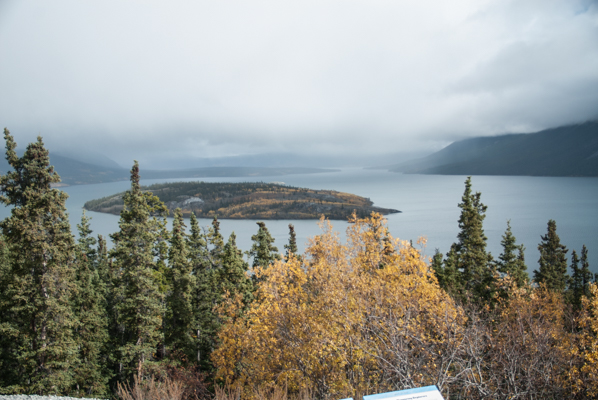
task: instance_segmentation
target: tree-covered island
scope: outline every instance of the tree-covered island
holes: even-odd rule
[[[322,215],[331,220],[345,220],[355,212],[358,217],[363,218],[375,212],[385,215],[400,212],[399,210],[375,207],[370,199],[347,193],[329,190],[317,190],[294,187],[276,183],[251,182],[233,183],[183,182],[153,184],[142,189],[151,192],[165,203],[171,214],[177,208],[181,208],[183,215],[188,218],[193,212],[198,218],[212,218],[216,216],[221,219],[319,219]],[[123,192],[96,200],[89,201],[83,206],[86,210],[119,215],[124,205]]]

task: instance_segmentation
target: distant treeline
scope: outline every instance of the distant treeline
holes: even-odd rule
[[[12,135],[5,129],[6,156],[14,171],[0,176],[0,200],[11,207],[11,216],[0,222],[0,394],[46,394],[94,397],[197,399],[283,398],[289,397],[335,399],[436,384],[446,399],[590,399],[598,397],[598,288],[589,269],[586,246],[568,260],[552,219],[539,246],[541,256],[532,281],[528,278],[523,246],[517,244],[508,224],[502,241],[503,251],[495,261],[487,252],[483,223],[486,210],[479,193],[473,193],[470,178],[465,183],[457,240],[444,256],[438,251],[431,263],[413,243],[392,238],[381,215],[351,216],[346,243],[342,243],[328,221],[321,219],[323,233],[311,239],[304,254],[298,255],[293,225],[283,252],[279,252],[264,222],[259,222],[247,257],[237,248],[235,234],[222,238],[217,217],[203,230],[192,213],[187,230],[181,210],[175,210],[171,231],[167,227],[165,202],[140,186],[137,162],[131,170],[131,189],[123,194],[118,231],[110,235],[114,245],[109,251],[104,237],[94,237],[85,213],[78,227],[79,239],[72,235],[65,208],[66,194],[50,185],[59,181],[40,137],[19,158]]]

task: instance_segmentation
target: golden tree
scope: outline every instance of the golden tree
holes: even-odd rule
[[[261,283],[256,292],[256,299],[242,316],[239,299],[231,298],[221,306],[221,316],[226,322],[219,334],[220,346],[212,355],[220,379],[247,386],[285,386],[292,392],[308,389],[314,390],[317,397],[353,395],[432,384],[442,387],[450,382],[455,373],[451,359],[463,341],[460,332],[465,318],[448,295],[441,289],[422,254],[408,242],[402,242],[391,237],[381,216],[373,213],[370,218],[359,219],[354,216],[347,231],[347,244],[343,244],[328,222],[321,221],[324,233],[311,239],[302,262],[292,256],[287,260],[279,260],[267,269],[258,268],[254,271],[260,278]]]

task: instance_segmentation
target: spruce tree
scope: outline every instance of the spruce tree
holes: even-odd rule
[[[460,230],[458,234],[458,241],[452,245],[442,266],[435,265],[436,274],[442,287],[454,297],[463,300],[470,299],[475,302],[485,303],[490,302],[494,295],[495,286],[494,277],[495,269],[493,263],[492,256],[486,252],[486,238],[483,228],[483,222],[487,208],[481,201],[481,192],[472,193],[471,186],[471,176],[465,180],[465,190],[462,198],[462,202],[458,204],[461,212],[458,222]]]
[[[72,296],[76,292],[74,260],[75,245],[65,208],[66,194],[50,186],[61,180],[50,164],[49,155],[40,136],[35,142],[28,145],[23,156],[18,158],[15,150],[16,144],[9,131],[5,128],[6,158],[13,170],[0,177],[0,202],[12,207],[10,216],[0,223],[7,251],[7,260],[3,267],[2,280],[0,334],[3,346],[0,379],[0,385],[6,393],[49,394],[68,394],[74,385],[73,366],[77,365],[77,350],[73,332],[76,322],[72,307]]]
[[[488,299],[490,294],[489,291],[493,275],[492,262],[492,258],[486,251],[486,243],[487,239],[483,229],[483,222],[487,208],[481,201],[481,193],[477,191],[474,195],[471,190],[471,177],[468,177],[465,183],[465,190],[460,204],[461,212],[459,223],[460,233],[459,231],[457,245],[458,261],[457,265],[462,273],[462,278],[465,290],[471,293],[474,298],[481,298]]]
[[[502,238],[501,243],[503,250],[497,262],[499,272],[503,274],[508,274],[519,287],[523,287],[528,282],[529,278],[524,260],[524,245],[516,245],[516,238],[512,233],[510,221],[507,221],[507,228]]]
[[[302,257],[298,254],[298,249],[296,239],[296,235],[293,223],[288,225],[289,229],[289,240],[288,244],[284,245],[284,247],[286,251],[285,255],[285,259],[288,260],[291,255],[291,254],[298,258]]]
[[[539,264],[540,266],[538,270],[534,271],[534,278],[536,283],[545,285],[548,289],[560,292],[564,292],[568,285],[569,280],[569,276],[567,272],[567,263],[566,254],[568,251],[566,247],[560,243],[560,239],[556,232],[557,227],[555,220],[549,220],[546,235],[541,236],[542,242],[537,246],[540,253]]]
[[[259,221],[257,224],[259,228],[257,233],[251,237],[253,243],[248,255],[253,257],[253,261],[252,268],[263,267],[267,267],[275,261],[280,259],[280,255],[278,253],[278,248],[273,245],[274,239],[269,232],[264,222]]]
[[[219,222],[215,217],[207,237],[202,233],[195,215],[191,213],[190,222],[190,234],[187,241],[190,261],[195,279],[195,288],[193,298],[195,351],[193,358],[202,372],[212,372],[213,366],[210,359],[210,355],[215,346],[215,339],[218,327],[218,321],[213,311],[219,295],[216,272],[221,263],[222,238],[219,231]],[[208,246],[208,239],[212,245],[212,250]]]
[[[223,258],[223,266],[218,275],[217,280],[220,285],[220,291],[223,296],[227,292],[232,296],[240,294],[246,306],[253,300],[253,285],[251,280],[247,275],[249,267],[248,263],[243,258],[243,254],[236,244],[236,236],[234,232],[230,236],[227,243],[224,247]]]
[[[115,278],[114,309],[116,317],[118,339],[116,351],[119,363],[118,372],[121,379],[130,379],[134,374],[142,373],[144,363],[153,361],[159,344],[163,342],[162,320],[164,312],[163,293],[160,286],[164,280],[156,261],[158,241],[166,220],[167,210],[161,201],[151,193],[142,191],[139,182],[139,166],[136,160],[131,172],[131,189],[123,195],[124,207],[120,214],[119,231],[111,235],[114,245],[111,254],[114,259],[113,265]]]
[[[188,254],[185,226],[181,209],[177,207],[175,211],[168,255],[168,262],[172,278],[171,289],[167,298],[168,318],[166,343],[170,350],[186,356],[186,360],[193,360],[195,355],[196,343],[194,338],[195,322],[193,306],[193,299],[196,288],[196,280]]]
[[[584,296],[588,297],[590,293],[589,290],[589,285],[592,280],[592,276],[587,259],[587,249],[584,244],[581,254],[581,260],[574,249],[572,252],[571,259],[571,265],[570,265],[572,272],[569,282],[568,295],[567,297],[573,306],[577,309],[581,308],[582,298]]]
[[[109,375],[107,370],[106,347],[108,340],[108,318],[106,314],[105,293],[105,282],[102,281],[97,267],[98,263],[97,251],[95,247],[97,242],[95,238],[91,236],[90,219],[83,211],[81,223],[77,225],[79,233],[76,262],[76,272],[78,288],[77,295],[73,302],[77,320],[76,333],[75,338],[77,342],[79,351],[79,362],[74,368],[75,385],[80,396],[90,395],[99,396],[106,396],[108,392],[108,385]]]
[[[215,215],[213,219],[211,226],[208,231],[207,238],[207,242],[209,247],[208,258],[212,268],[216,269],[220,267],[222,262],[222,254],[224,245],[224,241],[223,237],[220,232],[220,223]]]

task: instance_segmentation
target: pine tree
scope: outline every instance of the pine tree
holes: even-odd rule
[[[458,267],[462,272],[462,277],[464,285],[466,291],[470,292],[475,298],[483,298],[488,299],[489,295],[489,290],[493,275],[492,264],[492,258],[486,251],[486,244],[487,238],[484,233],[483,226],[483,222],[487,208],[481,201],[481,193],[477,192],[472,195],[471,188],[471,177],[468,177],[465,183],[466,187],[462,197],[462,201],[459,205],[462,211],[459,220],[459,225],[460,231],[458,235],[457,251],[458,253]]]
[[[215,346],[215,340],[219,324],[213,309],[218,300],[219,292],[216,271],[222,266],[222,260],[223,240],[219,230],[219,222],[215,217],[207,236],[202,233],[195,215],[191,213],[190,222],[191,233],[188,238],[189,259],[192,266],[193,274],[196,279],[193,298],[194,326],[195,353],[193,358],[202,372],[212,373],[213,367],[210,356]],[[210,241],[211,249],[207,246]]]
[[[556,222],[553,220],[549,220],[546,235],[541,236],[542,242],[537,246],[540,253],[539,264],[540,266],[538,270],[534,271],[534,280],[539,284],[544,284],[548,289],[560,292],[564,292],[567,287],[569,280],[569,276],[567,272],[567,263],[566,254],[568,251],[566,247],[560,243],[560,239],[556,232]]]
[[[447,254],[447,258],[443,260],[442,254],[437,249],[433,258],[431,266],[435,272],[437,278],[440,286],[442,288],[454,298],[462,298],[463,292],[463,283],[461,274],[457,267],[457,259],[458,255],[456,249],[456,244],[452,244],[450,251]]]
[[[267,267],[275,261],[280,259],[280,255],[278,253],[278,248],[273,245],[274,239],[269,232],[264,222],[259,221],[257,224],[259,228],[257,234],[252,236],[253,245],[248,253],[249,256],[253,257],[253,268],[260,267]]]
[[[486,303],[492,299],[495,288],[494,276],[495,270],[493,264],[492,256],[486,252],[486,238],[483,228],[483,222],[487,208],[481,201],[481,192],[471,193],[471,176],[465,180],[465,190],[461,201],[458,205],[461,210],[460,218],[458,222],[460,230],[458,236],[458,241],[452,245],[442,268],[436,267],[436,274],[442,287],[454,297],[462,300],[471,299],[472,301]]]
[[[573,306],[578,310],[581,306],[583,296],[589,297],[590,294],[589,289],[589,285],[592,280],[592,276],[587,259],[587,249],[584,244],[581,254],[581,260],[574,249],[572,252],[571,259],[571,265],[570,265],[572,272],[569,282],[568,295],[567,297]]]
[[[508,274],[514,281],[518,287],[523,287],[528,282],[529,278],[524,260],[524,245],[516,245],[516,238],[512,233],[510,221],[507,221],[507,228],[502,238],[501,244],[503,248],[503,251],[499,257],[499,261],[497,263],[499,272],[503,274]]]
[[[219,271],[217,280],[220,285],[220,292],[223,296],[227,292],[231,295],[240,294],[246,306],[253,300],[253,285],[251,279],[246,275],[249,268],[248,263],[243,260],[243,254],[236,244],[236,236],[233,231],[230,236],[227,243],[224,247],[223,260],[223,268]]]
[[[7,260],[3,267],[0,333],[3,346],[0,379],[0,385],[5,392],[35,394],[68,394],[73,386],[73,366],[77,364],[77,350],[73,332],[76,322],[72,307],[72,297],[76,290],[74,271],[75,245],[65,208],[66,194],[50,186],[61,180],[50,164],[49,155],[40,136],[35,143],[29,144],[23,156],[19,158],[15,152],[16,144],[9,131],[5,128],[6,158],[13,169],[0,177],[0,202],[12,207],[10,216],[0,223],[6,246]]]
[[[168,262],[172,277],[172,287],[167,299],[167,304],[169,319],[166,342],[170,350],[185,355],[187,360],[194,360],[196,345],[194,337],[195,320],[193,306],[193,298],[196,287],[196,280],[188,254],[185,226],[181,209],[177,208],[175,212],[168,256]]]
[[[285,260],[288,260],[291,255],[291,254],[298,258],[302,257],[298,254],[298,249],[296,239],[296,235],[293,223],[288,225],[289,229],[289,240],[288,244],[284,245],[284,247],[286,251],[285,256]]]
[[[144,363],[154,360],[154,356],[159,344],[163,342],[162,322],[164,311],[163,294],[159,284],[164,281],[156,262],[158,240],[165,224],[166,208],[158,198],[150,193],[142,191],[139,182],[139,167],[136,161],[131,171],[131,189],[123,195],[124,207],[120,214],[119,231],[111,235],[114,245],[111,255],[114,259],[115,292],[114,307],[118,332],[117,355],[119,361],[118,372],[122,379],[130,379],[134,374],[142,372]]]
[[[96,239],[91,236],[90,219],[83,211],[81,223],[77,225],[79,233],[77,252],[76,271],[78,291],[73,303],[77,319],[76,333],[75,337],[78,345],[79,353],[79,362],[74,369],[75,384],[79,395],[107,396],[108,392],[108,385],[109,375],[106,369],[107,364],[105,351],[108,340],[108,321],[106,313],[105,294],[105,282],[101,281],[97,265]]]
[[[216,217],[214,217],[212,222],[212,226],[209,228],[207,236],[207,242],[210,248],[208,254],[208,258],[211,264],[211,268],[217,269],[221,266],[222,260],[221,261],[224,244],[224,240],[220,232],[220,223]]]

